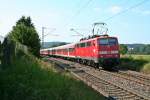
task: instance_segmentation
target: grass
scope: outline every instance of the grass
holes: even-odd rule
[[[47,65],[45,65],[41,67],[41,61],[38,60],[32,57],[25,55],[15,60],[11,66],[7,66],[7,68],[2,70],[1,68],[0,73],[0,100],[104,100],[105,98],[91,88],[86,85],[82,82],[74,79],[63,74],[56,73],[56,72],[49,68],[45,67]]]
[[[145,73],[150,74],[150,55],[123,55],[125,56],[121,56],[121,62],[120,67],[127,69],[128,69],[141,72]]]

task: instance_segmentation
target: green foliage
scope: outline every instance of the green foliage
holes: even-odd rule
[[[34,27],[34,26],[32,22],[30,17],[28,17],[26,18],[25,16],[21,16],[23,17],[19,19],[16,23],[16,25],[24,24],[26,26],[35,28]]]
[[[2,55],[1,54],[2,57],[1,62],[3,66],[2,68],[3,68],[7,67],[13,63],[14,58],[19,56],[21,55],[17,55],[19,54],[17,53],[21,51],[27,54],[28,52],[28,48],[24,45],[23,45],[20,43],[15,41],[8,36],[6,38],[5,36],[2,46],[2,53],[1,51]]]
[[[0,70],[0,99],[3,100],[103,100],[104,98],[92,89],[89,87],[88,87],[82,82],[75,80],[74,79],[64,75],[60,75],[60,74],[47,69],[41,68],[41,65],[40,65],[38,60],[35,60],[35,58],[29,55],[30,56],[21,54],[23,55],[16,59],[15,58],[13,63],[11,66],[13,67],[10,67],[4,70]]]
[[[125,54],[127,53],[128,49],[126,45],[122,44],[119,46],[119,49],[120,53],[124,55]]]
[[[145,64],[142,70],[142,72],[149,74],[150,74],[150,62],[146,64]]]
[[[1,40],[0,42],[0,52],[2,48],[1,44]]]
[[[145,55],[150,54],[150,44],[124,44],[127,45],[129,49],[128,53],[131,54],[144,54]],[[131,48],[132,48],[132,49],[131,50]]]
[[[0,40],[0,61],[2,57],[2,45]]]
[[[121,57],[121,59],[120,68],[124,68],[127,69],[141,72],[141,71],[146,73],[150,73],[150,55],[125,55]]]
[[[16,26],[14,26],[12,31],[10,32],[9,36],[16,41],[20,42],[21,44],[26,45],[29,49],[30,52],[34,55],[38,57],[39,57],[40,53],[39,55],[40,47],[40,40],[38,35],[32,22],[31,21],[30,17],[25,18],[24,16],[16,22]]]
[[[3,68],[11,64],[13,61],[15,54],[15,45],[14,41],[12,41],[9,37],[5,37],[5,38],[2,45],[2,62]]]

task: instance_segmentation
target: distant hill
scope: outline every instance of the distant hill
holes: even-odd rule
[[[135,48],[140,47],[145,45],[147,44],[124,44],[129,48]]]
[[[70,44],[66,42],[44,42],[44,48],[49,48],[59,46],[67,44]]]

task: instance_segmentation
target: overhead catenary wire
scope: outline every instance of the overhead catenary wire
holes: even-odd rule
[[[68,26],[72,20],[76,18],[76,17],[80,15],[80,14],[83,10],[84,9],[94,0],[88,0],[83,6],[79,8],[75,14],[68,20],[65,26]]]
[[[130,10],[135,8],[149,1],[150,0],[144,0],[140,2],[134,5],[133,5],[130,7],[120,12],[119,12],[116,14],[109,17],[102,21],[107,21],[113,19],[115,17],[127,12]]]
[[[144,0],[142,1],[127,8],[120,12],[118,12],[118,13],[111,16],[101,21],[104,22],[105,22],[114,18],[124,13],[128,12],[128,11],[133,9],[149,1],[150,0]],[[83,12],[83,9],[87,8],[85,7],[87,6],[94,0],[89,0],[85,3],[86,4],[79,8],[79,9],[74,15],[73,17],[72,15],[72,17],[65,26],[65,27],[69,25],[71,21],[81,14],[82,10]]]
[[[42,37],[41,37],[41,41],[42,43],[41,44],[42,44],[42,47],[44,47],[44,38],[50,34],[52,35],[51,33],[54,32],[56,30],[56,28],[42,27]],[[50,33],[45,34],[45,29],[50,29],[51,31]],[[54,35],[54,34],[53,34]],[[56,34],[55,34],[56,35]]]
[[[79,15],[84,8],[85,10],[86,6],[88,6],[90,3],[91,2],[94,0],[88,0],[83,7],[80,8],[74,16],[75,17]]]

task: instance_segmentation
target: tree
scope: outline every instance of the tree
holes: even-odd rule
[[[120,53],[124,55],[125,54],[127,53],[128,49],[126,45],[122,44],[120,44],[119,49]]]
[[[0,59],[1,61],[2,51],[2,45],[0,40]]]
[[[1,44],[1,40],[0,42],[0,53],[1,51],[2,47]]]
[[[27,17],[27,18],[24,16],[22,16],[16,23],[16,25],[12,28],[14,29],[10,32],[9,36],[13,39],[21,43],[22,44],[26,45],[29,49],[30,52],[34,55],[38,57],[39,57],[40,53],[39,54],[40,48],[40,40],[36,30],[32,22],[30,17]]]
[[[148,45],[146,45],[145,52],[146,54],[150,54],[150,44]]]

